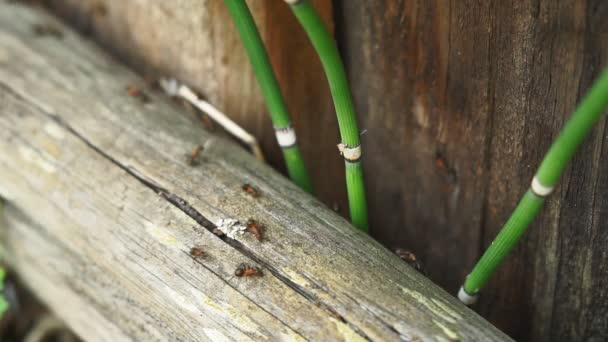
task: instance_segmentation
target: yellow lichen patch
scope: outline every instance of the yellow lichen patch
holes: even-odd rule
[[[256,334],[257,336],[266,340],[269,339],[265,336],[260,334],[261,327],[259,326],[245,315],[239,314],[235,309],[231,307],[227,307],[226,310],[233,318],[238,325],[240,329],[247,332]]]
[[[44,143],[43,143],[42,147],[46,153],[47,152],[50,155],[55,158],[58,158],[60,155],[60,151],[58,147],[58,146],[51,142],[46,142]]]
[[[336,326],[336,328],[340,336],[342,336],[344,341],[366,341],[363,337],[358,334],[353,330],[345,324],[342,322],[330,317],[330,319]]]
[[[19,146],[18,151],[22,158],[26,161],[40,168],[44,171],[48,173],[55,173],[56,169],[54,165],[46,161],[42,156],[32,149],[28,148],[24,146]]]
[[[203,328],[203,331],[206,335],[211,341],[225,342],[229,342],[232,341],[231,339],[226,336],[221,332],[219,330],[207,328]]]
[[[205,295],[201,294],[203,298],[202,302],[209,308],[221,315],[225,316],[229,316],[230,320],[239,327],[239,329],[245,332],[255,334],[258,340],[261,339],[268,339],[267,336],[260,334],[261,327],[246,316],[239,313],[236,309],[229,305],[225,303],[220,303]]]
[[[150,235],[154,237],[157,240],[165,244],[169,244],[172,245],[176,244],[177,240],[174,235],[173,235],[163,228],[161,228],[149,222],[146,222],[146,229]]]
[[[281,334],[281,341],[287,341],[300,342],[309,341],[300,335],[295,333],[290,330],[289,329],[288,334]]]
[[[215,310],[222,313],[224,312],[223,308],[210,298],[210,297],[203,295],[204,299],[203,298],[203,302],[206,306]]]
[[[457,320],[461,320],[462,318],[462,316],[451,308],[449,307],[443,302],[437,299],[432,298],[431,301],[438,306],[445,312]]]
[[[429,310],[447,322],[451,323],[455,323],[462,318],[459,314],[450,309],[444,304],[436,300],[432,300],[426,297],[417,291],[408,289],[400,286],[401,290],[419,303],[425,306]]]
[[[448,338],[449,341],[460,341],[460,338],[458,334],[439,322],[435,320],[433,320],[433,323],[439,327],[444,333]]]

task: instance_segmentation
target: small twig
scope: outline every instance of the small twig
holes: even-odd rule
[[[161,79],[160,84],[166,93],[172,96],[178,96],[184,99],[209,116],[213,120],[221,126],[228,132],[236,138],[241,141],[249,147],[256,158],[263,162],[265,159],[259,144],[256,138],[251,134],[246,131],[222,112],[208,102],[201,99],[188,87],[180,83],[174,79]]]
[[[53,332],[59,331],[67,329],[64,323],[55,316],[48,314],[41,318],[27,335],[24,339],[24,342],[38,342],[42,341]]]

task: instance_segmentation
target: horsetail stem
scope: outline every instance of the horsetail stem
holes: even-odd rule
[[[475,303],[476,295],[486,284],[492,275],[518,241],[539,212],[544,202],[544,198],[550,194],[568,163],[582,142],[589,134],[608,106],[608,68],[602,73],[566,124],[546,155],[533,179],[530,189],[526,193],[498,235],[467,277],[464,284],[459,293],[459,298],[466,304]]]
[[[3,294],[0,294],[0,319],[8,309],[9,307],[8,301],[6,299]],[[0,292],[3,292],[4,288],[4,283],[6,272],[4,268],[0,266]]]
[[[307,192],[312,193],[313,189],[301,152],[297,144],[295,133],[291,125],[289,113],[263,43],[253,18],[244,0],[224,0],[226,5],[232,17],[248,55],[251,64],[269,111],[276,133],[279,144],[282,149],[289,176],[295,183]]]
[[[4,267],[0,266],[0,319],[8,309],[9,308],[9,304],[5,297],[3,293],[4,289],[4,285],[6,273]],[[4,210],[4,199],[0,198],[0,220],[4,219],[3,218]]]
[[[344,154],[347,189],[351,221],[356,228],[368,232],[368,219],[362,168],[360,164],[360,150],[359,131],[357,125],[355,112],[351,94],[349,88],[345,70],[336,45],[321,18],[308,0],[287,0],[294,14],[306,32],[321,60],[326,76],[328,80],[336,111],[342,143],[340,145],[340,151]]]

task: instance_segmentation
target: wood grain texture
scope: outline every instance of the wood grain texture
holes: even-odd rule
[[[172,76],[199,90],[205,97],[258,138],[269,163],[285,173],[285,167],[280,150],[275,140],[273,128],[258,85],[239,37],[222,0],[132,1],[92,0],[45,0],[45,5],[96,39],[141,73],[152,75]],[[335,148],[340,139],[329,89],[320,62],[306,36],[283,0],[248,1],[248,2],[269,54],[287,103],[318,198],[329,205],[335,205],[343,215],[347,214],[347,206],[343,162]],[[331,28],[332,7],[330,0],[312,1]]]
[[[161,94],[148,89],[148,102],[128,95],[125,88],[145,81],[51,18],[29,8],[1,2],[0,13],[0,195],[8,200],[2,231],[8,259],[29,286],[79,334],[91,341],[148,340],[408,340],[509,340],[506,336],[426,279],[379,244],[353,228],[345,220],[233,143],[196,126]],[[260,242],[249,233],[235,239],[221,238],[211,232],[223,218],[240,219],[241,223],[252,217],[267,226],[267,241]],[[253,279],[234,277],[234,269],[243,262],[261,266],[265,276]],[[200,165],[190,167],[186,155],[198,144],[205,146]],[[200,259],[191,257],[188,250],[195,245],[202,245],[210,256]],[[36,35],[35,26],[55,27],[60,35]],[[247,182],[257,188],[262,196],[254,198],[240,188]]]
[[[411,249],[425,262],[430,278],[450,290],[458,288],[469,267],[477,257],[485,186],[484,171],[488,121],[488,84],[489,74],[488,57],[489,35],[486,29],[488,20],[480,13],[470,14],[471,4],[462,1],[446,7],[442,1],[367,1],[359,3],[344,1],[339,11],[344,29],[340,36],[351,77],[362,126],[369,130],[364,137],[365,154],[363,163],[367,176],[372,235],[386,243]],[[465,63],[465,58],[480,51],[475,64]]]
[[[338,36],[346,55],[363,127],[370,129],[364,143],[367,155],[363,162],[369,185],[372,233],[386,243],[411,248],[427,263],[430,278],[451,291],[455,291],[480,254],[491,242],[527,188],[541,159],[565,121],[600,70],[608,64],[608,23],[600,18],[608,18],[608,2],[591,0],[533,1],[344,1],[336,7]],[[546,208],[483,294],[478,309],[486,317],[518,341],[602,341],[608,339],[608,310],[606,252],[608,203],[605,196],[608,179],[605,142],[608,137],[603,120],[581,149]]]

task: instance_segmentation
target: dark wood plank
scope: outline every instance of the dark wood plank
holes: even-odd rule
[[[338,1],[338,35],[347,60],[363,127],[367,128],[365,166],[369,184],[373,234],[384,242],[411,248],[428,264],[430,278],[451,291],[455,291],[478,257],[495,236],[525,190],[541,159],[564,122],[608,58],[607,23],[599,19],[608,16],[606,1],[368,1],[354,2]],[[603,143],[607,136],[603,121],[574,160],[572,168],[540,217],[485,291],[478,308],[482,314],[517,340],[533,341],[576,340],[605,340],[608,335],[606,284],[606,248],[600,246],[608,237],[608,225],[601,220],[606,214],[606,153]],[[438,151],[444,159],[449,172],[441,173],[434,157]]]
[[[492,114],[492,131],[490,181],[497,185],[489,190],[484,231],[484,247],[488,245],[524,191],[544,154],[601,67],[606,66],[608,46],[605,34],[607,26],[594,18],[607,8],[598,7],[599,2],[585,1],[531,2],[514,5],[497,2],[494,8],[495,25],[494,92],[495,103]],[[608,305],[600,280],[608,277],[606,268],[585,274],[592,263],[597,263],[604,253],[595,240],[608,238],[608,226],[597,221],[594,214],[608,205],[605,201],[592,201],[603,192],[598,182],[605,177],[599,171],[601,160],[607,158],[601,142],[605,136],[605,123],[601,122],[576,157],[553,197],[549,200],[543,213],[531,228],[524,241],[501,269],[486,291],[486,297],[480,304],[479,311],[516,339],[538,341],[604,339],[608,336],[608,322],[606,318],[591,319],[589,315]],[[597,319],[603,322],[603,329],[598,327]]]

